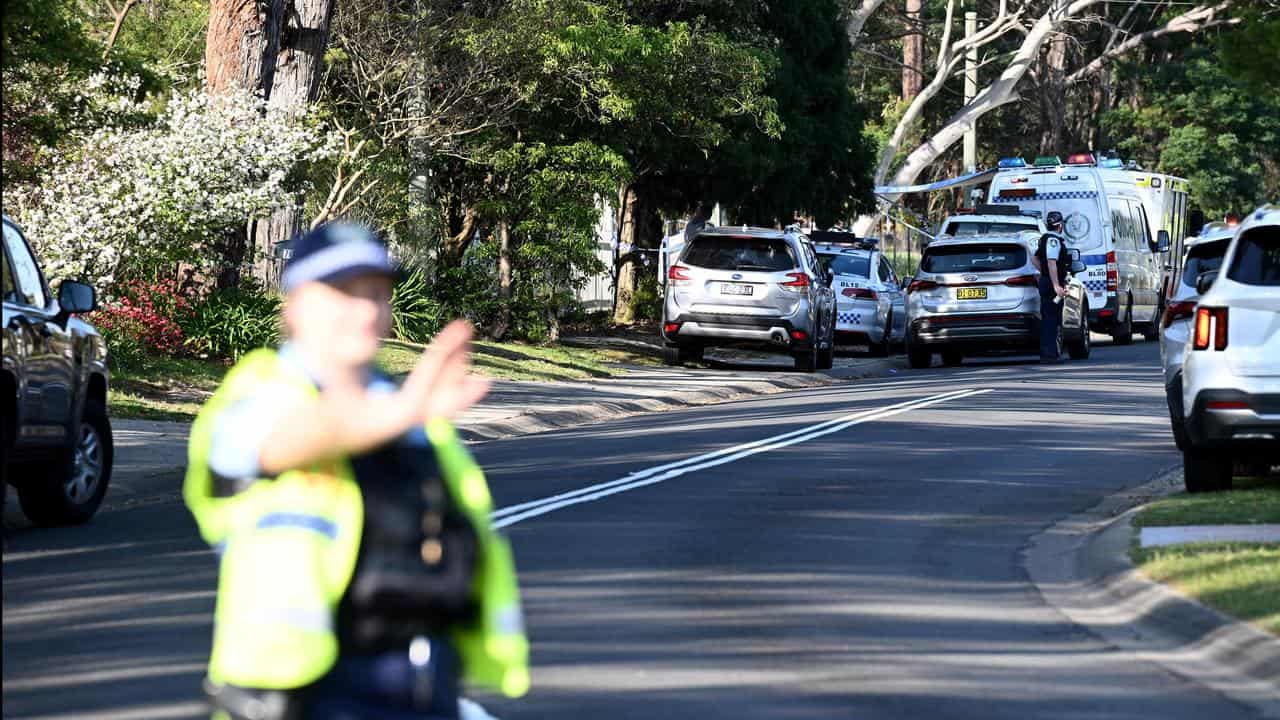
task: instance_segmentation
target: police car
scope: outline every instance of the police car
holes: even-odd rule
[[[1000,235],[1019,234],[1023,232],[1033,233],[1037,239],[1047,231],[1039,212],[1022,210],[1016,205],[979,204],[974,208],[960,209],[945,219],[939,227],[939,236],[944,235],[959,237],[982,235]]]
[[[895,272],[873,238],[858,238],[851,233],[831,231],[814,231],[810,236],[820,261],[833,276],[832,287],[836,297],[836,336],[839,344],[868,346],[872,355],[887,356],[892,345],[901,343],[905,338],[906,318],[904,295]]]

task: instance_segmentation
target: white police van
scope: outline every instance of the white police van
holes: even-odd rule
[[[1090,330],[1111,334],[1117,344],[1128,344],[1136,330],[1150,340],[1157,340],[1163,299],[1164,257],[1170,246],[1172,231],[1185,232],[1186,205],[1184,180],[1142,171],[1115,158],[1097,158],[1091,153],[1071,154],[1065,163],[1056,157],[1038,157],[1030,167],[1022,158],[1003,159],[989,189],[989,203],[1016,205],[1020,211],[1038,212],[1044,218],[1051,210],[1063,213],[1067,246],[1079,250],[1087,270],[1077,276],[1086,288]],[[1146,182],[1140,190],[1139,178]]]

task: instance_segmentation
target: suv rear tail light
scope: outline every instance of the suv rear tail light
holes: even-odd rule
[[[1219,308],[1201,307],[1196,310],[1195,321],[1195,330],[1193,345],[1193,350],[1204,350],[1208,349],[1211,339],[1215,350],[1223,350],[1227,347],[1228,333],[1228,308]]]
[[[907,290],[908,294],[920,291],[925,291],[935,289],[938,287],[938,283],[930,280],[913,280],[910,284]]]
[[[796,329],[790,331],[790,335],[793,340],[800,341],[804,341],[808,337],[805,331]]]
[[[878,295],[874,290],[863,288],[846,288],[841,291],[843,296],[851,298],[877,299]]]
[[[780,286],[786,289],[797,292],[807,290],[811,284],[811,280],[807,273],[800,272],[787,273],[787,277],[791,279],[786,282],[780,283]]]
[[[677,334],[681,326],[681,323],[665,323],[663,326],[664,333],[669,334]]]
[[[1034,275],[1023,275],[1009,278],[1004,281],[1004,284],[1010,286],[1018,287],[1037,286],[1037,277]]]
[[[1108,292],[1114,292],[1118,290],[1118,266],[1115,252],[1111,251],[1107,253],[1106,266],[1106,288]]]
[[[1192,317],[1195,313],[1196,302],[1192,301],[1179,301],[1171,304],[1166,307],[1163,317],[1162,324],[1162,328],[1167,328],[1176,320]]]
[[[679,285],[684,284],[691,280],[688,268],[680,265],[673,265],[669,268],[668,279],[673,285]]]

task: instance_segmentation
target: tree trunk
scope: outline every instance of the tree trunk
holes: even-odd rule
[[[923,85],[924,55],[924,36],[919,30],[924,0],[906,0],[906,9],[908,29],[913,31],[903,39],[902,99],[908,103],[918,95]]]
[[[316,97],[323,65],[323,57],[328,40],[335,0],[284,0],[278,50],[268,97],[270,107],[301,114]],[[252,252],[253,276],[262,286],[273,287],[278,284],[280,263],[275,260],[274,248],[290,239],[302,229],[304,223],[300,209],[292,206],[275,209],[271,216],[254,222]]]
[[[1044,65],[1045,69],[1041,91],[1041,95],[1047,123],[1042,134],[1040,154],[1045,155],[1066,154],[1070,149],[1065,147],[1066,141],[1065,133],[1067,120],[1066,73],[1068,39],[1065,35],[1057,34],[1049,41]]]
[[[620,192],[618,233],[619,255],[616,268],[614,323],[619,324],[632,324],[635,320],[633,303],[637,282],[637,273],[635,247],[638,196],[634,185],[627,185]]]
[[[206,89],[212,95],[218,95],[234,87],[260,92],[264,97],[269,95],[277,56],[281,22],[285,0],[211,0],[206,45]]]
[[[498,222],[496,229],[498,244],[498,262],[499,296],[500,303],[498,319],[491,333],[493,340],[501,340],[509,330],[511,318],[512,272],[509,223],[504,219]]]

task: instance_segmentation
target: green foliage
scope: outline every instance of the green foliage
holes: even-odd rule
[[[417,343],[428,343],[431,337],[441,329],[447,320],[444,309],[434,295],[426,272],[420,268],[413,268],[397,281],[394,287],[391,301],[392,309],[393,331],[396,338]]]
[[[1245,212],[1280,192],[1280,161],[1274,148],[1280,147],[1280,98],[1274,93],[1257,93],[1223,69],[1211,45],[1197,44],[1188,46],[1182,60],[1155,66],[1130,66],[1124,69],[1141,85],[1148,100],[1140,108],[1121,107],[1104,116],[1104,127],[1111,137],[1124,138],[1117,145],[1124,155],[1139,158],[1144,164],[1191,180],[1193,200],[1211,219],[1232,212]]]
[[[188,348],[194,353],[211,357],[237,359],[253,349],[277,344],[280,337],[280,313],[282,302],[278,295],[250,284],[241,287],[217,290],[202,301],[195,304],[191,315],[180,320]]]
[[[1260,8],[1249,8],[1242,14],[1241,23],[1224,32],[1217,38],[1215,46],[1225,73],[1256,92],[1275,94],[1280,92],[1280,77],[1276,71],[1280,66],[1280,8],[1275,5],[1273,0],[1270,16],[1263,14]]]

